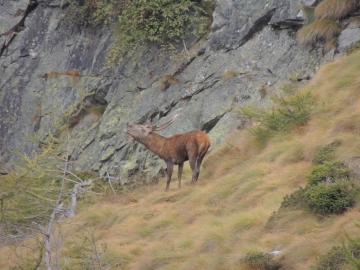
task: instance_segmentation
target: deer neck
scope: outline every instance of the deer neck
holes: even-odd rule
[[[164,159],[166,153],[164,153],[165,148],[164,147],[166,143],[167,140],[168,139],[155,133],[150,133],[145,139],[140,142],[148,149],[155,154]]]

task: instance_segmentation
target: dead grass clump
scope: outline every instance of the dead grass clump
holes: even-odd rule
[[[300,29],[297,33],[297,39],[300,45],[305,46],[313,46],[319,41],[324,41],[325,43],[330,42],[342,31],[338,23],[329,19],[321,19],[310,24]]]
[[[358,5],[358,1],[356,0],[325,0],[315,7],[315,18],[318,20],[325,19],[325,18],[329,19],[333,19],[335,20],[344,17],[356,9]]]
[[[172,75],[166,75],[159,81],[158,85],[159,89],[164,92],[165,91],[170,87],[170,85],[176,84],[180,83],[180,80],[176,77]]]
[[[56,78],[62,75],[70,76],[71,78],[72,86],[75,86],[80,79],[80,75],[79,70],[74,69],[72,70],[68,70],[64,72],[59,72],[53,71],[47,74],[42,74],[38,76],[45,79],[45,80],[49,79]]]
[[[221,78],[223,82],[225,82],[231,79],[236,77],[239,74],[235,71],[231,70],[225,70],[223,73]]]
[[[96,105],[94,106],[90,106],[86,108],[87,119],[89,120],[90,124],[98,122],[102,117],[106,109],[106,105]]]

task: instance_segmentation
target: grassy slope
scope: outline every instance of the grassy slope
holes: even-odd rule
[[[211,152],[206,158],[197,187],[190,186],[191,171],[187,165],[184,172],[183,189],[177,190],[176,176],[170,186],[170,191],[166,193],[164,180],[157,186],[143,188],[115,196],[108,196],[98,203],[80,211],[73,221],[84,226],[95,226],[97,238],[107,243],[108,249],[102,258],[103,262],[122,262],[121,269],[247,269],[237,261],[249,252],[258,251],[268,252],[279,250],[285,269],[307,269],[314,264],[316,257],[327,252],[332,246],[340,244],[345,238],[343,231],[355,236],[360,233],[353,223],[360,222],[360,201],[354,208],[342,215],[321,218],[304,211],[290,211],[277,220],[273,229],[269,230],[264,227],[272,212],[277,211],[284,196],[307,184],[305,178],[317,149],[337,139],[341,139],[343,143],[337,149],[336,156],[342,160],[356,160],[360,155],[360,52],[348,57],[344,57],[323,67],[311,82],[303,91],[310,89],[316,97],[317,105],[308,124],[295,130],[290,134],[280,135],[272,139],[264,150],[257,149],[255,141],[247,131],[235,131],[218,147]],[[64,258],[75,251],[70,249],[78,239],[73,236],[78,233],[72,225],[67,232],[68,236],[64,242],[66,251],[60,258]],[[0,268],[5,270],[7,249],[3,249],[0,253]]]

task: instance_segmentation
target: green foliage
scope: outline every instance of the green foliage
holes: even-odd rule
[[[357,41],[352,43],[346,48],[346,54],[348,55],[357,51],[360,49],[360,40]]]
[[[278,132],[288,132],[296,126],[304,124],[308,121],[310,114],[315,102],[314,98],[310,91],[303,93],[297,93],[293,95],[289,95],[282,97],[274,97],[275,106],[269,111],[261,109],[247,107],[241,109],[242,113],[246,116],[259,123],[259,125],[250,129],[250,130],[256,137],[260,145],[264,145],[268,139]]]
[[[103,269],[104,265],[105,266],[109,267],[108,262],[104,262],[101,258],[107,251],[107,242],[99,241],[96,235],[96,228],[87,226],[78,234],[73,238],[73,242],[69,244],[70,248],[66,254],[69,260],[65,268],[66,269]],[[118,265],[119,267],[119,263],[115,262],[113,266]]]
[[[124,0],[124,8],[118,18],[119,20],[116,29],[116,38],[115,43],[111,49],[109,55],[109,60],[110,64],[120,59],[125,56],[132,56],[149,42],[157,44],[161,44],[164,50],[169,50],[173,49],[170,42],[179,40],[185,37],[191,33],[197,36],[203,35],[206,31],[205,27],[213,8],[209,7],[213,3],[210,1],[204,2],[206,6],[199,5],[199,1],[183,0],[178,1],[166,0]]]
[[[255,253],[247,254],[245,258],[241,262],[247,265],[251,268],[253,269],[274,270],[280,269],[282,266],[281,262],[272,258],[274,257],[272,254],[260,252]]]
[[[329,144],[325,145],[323,148],[319,149],[312,161],[313,164],[323,164],[326,162],[324,161],[329,161],[334,158],[336,148],[342,144],[341,140],[337,139],[335,140]]]
[[[327,162],[326,161],[322,164],[321,164],[313,166],[310,172],[307,176],[307,181],[309,185],[313,186],[319,183],[324,182],[337,182],[337,181],[342,179],[349,180],[350,178],[350,171],[341,161]]]
[[[342,213],[355,204],[356,193],[359,188],[356,182],[351,181],[350,175],[350,171],[343,163],[338,161],[332,162],[325,162],[321,164],[313,166],[310,172],[307,176],[308,185],[304,188],[301,187],[291,194],[285,196],[278,211],[273,213],[268,220],[265,227],[269,229],[271,228],[279,213],[288,210],[307,210],[320,215],[338,214]],[[325,154],[321,156],[326,158],[330,152],[328,146],[334,147],[338,145],[339,141],[335,141],[324,148]]]
[[[345,254],[344,250],[339,246],[335,246],[329,251],[324,255],[320,256],[316,265],[310,268],[313,270],[339,270],[341,265],[345,264],[346,261]]]
[[[300,188],[291,194],[290,195],[286,195],[283,199],[283,202],[281,203],[280,210],[285,208],[288,209],[294,209],[292,210],[299,209],[305,209],[307,204],[306,205],[305,193],[306,189],[300,187]]]
[[[350,236],[345,232],[346,237],[349,243],[347,247],[343,242],[342,246],[346,259],[350,266],[352,270],[353,269],[359,270],[360,268],[360,238],[354,238]],[[360,225],[356,224],[356,226],[360,228]]]
[[[313,21],[314,23],[315,17],[314,12],[315,8],[313,7],[306,6],[302,6],[302,10],[304,15],[305,20],[305,24],[308,25],[312,23]]]
[[[314,186],[309,186],[305,192],[305,196],[309,209],[313,212],[317,214],[323,215],[336,214],[340,214],[344,212],[355,204],[355,189],[353,185],[348,181],[338,181],[340,182],[327,184],[328,183],[321,183]]]
[[[196,1],[192,0],[181,0],[177,1],[167,0],[123,0],[119,1],[113,0],[69,0],[70,5],[66,11],[67,19],[81,26],[96,25],[107,25],[111,24],[116,25],[115,30],[116,38],[110,49],[108,57],[109,66],[127,56],[132,56],[146,47],[147,43],[152,42],[157,45],[161,45],[165,51],[174,49],[170,42],[181,40],[190,34],[200,36],[204,34],[215,6],[211,0]]]
[[[69,21],[73,22],[78,25],[85,27],[89,25],[108,25],[113,21],[115,16],[120,12],[123,1],[109,0],[68,0],[69,6],[66,11],[66,17]]]
[[[56,166],[57,165],[56,150],[58,139],[48,135],[47,145],[43,147],[42,152],[34,152],[32,157],[22,155],[22,163],[17,166],[17,171],[1,177],[1,190],[0,194],[1,206],[1,214],[0,218],[3,222],[12,223],[28,223],[35,222],[41,224],[48,222],[48,215],[53,209],[56,198],[60,190],[59,176],[61,173]]]

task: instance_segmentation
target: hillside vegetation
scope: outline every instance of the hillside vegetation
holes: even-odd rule
[[[124,191],[116,195],[109,195],[89,206],[83,206],[74,218],[65,220],[61,228],[56,257],[59,268],[64,269],[263,269],[321,269],[358,269],[357,259],[359,248],[354,252],[360,230],[356,225],[360,223],[359,177],[360,145],[360,52],[356,52],[321,68],[309,84],[297,93],[311,93],[315,103],[302,123],[295,123],[291,130],[277,130],[260,143],[254,130],[236,130],[225,139],[222,144],[211,151],[205,160],[197,186],[190,186],[191,169],[185,167],[182,190],[178,190],[175,176],[171,184],[169,192],[165,192],[165,180],[161,180],[158,185],[144,187],[131,191]],[[348,181],[345,190],[351,190],[353,201],[335,214],[315,211],[308,202],[304,208],[301,199],[297,202],[296,196],[288,197],[312,185],[322,185],[323,191],[328,185]],[[318,173],[313,167],[326,164],[339,164],[340,174],[327,175],[325,180],[315,180],[308,175]],[[16,255],[11,247],[2,247],[0,251],[0,269],[8,269],[15,261]],[[18,246],[17,256],[31,257],[31,253],[27,253]],[[339,262],[339,252],[350,255]],[[32,240],[25,240],[24,247]],[[355,258],[351,266],[350,257]]]

